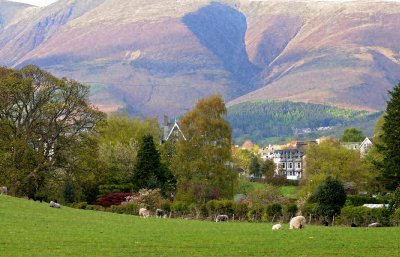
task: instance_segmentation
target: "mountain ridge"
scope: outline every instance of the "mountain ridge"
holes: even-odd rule
[[[25,12],[12,24],[9,17],[0,32],[0,65],[16,67],[34,63],[58,76],[67,76],[92,85],[92,101],[104,111],[128,110],[132,115],[179,115],[192,107],[197,99],[215,93],[221,93],[230,106],[248,101],[277,99],[298,102],[305,102],[372,111],[385,109],[388,91],[400,78],[400,47],[397,43],[400,39],[400,33],[397,28],[400,23],[400,3],[391,1],[295,1],[210,1],[206,0],[192,1],[175,0],[157,1],[92,0],[88,1],[61,0],[51,5],[40,8],[21,6],[19,12]],[[0,10],[6,10],[4,6],[10,2],[0,1]],[[0,18],[6,19],[6,15],[0,11]]]

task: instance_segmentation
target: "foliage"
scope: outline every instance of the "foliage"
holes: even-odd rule
[[[208,214],[208,216],[213,217],[217,216],[215,215],[224,214],[230,216],[232,216],[234,213],[234,208],[235,204],[233,201],[227,200],[211,200],[206,203],[206,207]]]
[[[121,203],[123,204],[128,203],[134,203],[139,206],[142,207],[146,208],[149,210],[155,211],[156,209],[161,207],[162,203],[164,202],[162,196],[160,192],[160,189],[140,189],[138,193],[127,197],[125,202]]]
[[[326,217],[330,219],[334,216],[340,213],[341,208],[344,206],[346,199],[346,193],[343,186],[340,181],[336,180],[329,176],[325,180],[317,189],[315,193],[310,197],[310,201],[316,203],[315,210],[315,214]]]
[[[361,206],[364,204],[382,204],[386,203],[385,200],[379,199],[375,197],[366,196],[356,195],[349,195],[348,197],[347,195],[346,204],[348,206]]]
[[[307,150],[306,159],[306,163],[303,181],[301,183],[301,188],[300,195],[306,195],[309,193],[313,193],[326,177],[329,176],[335,177],[343,183],[350,183],[354,184],[357,190],[363,189],[373,177],[369,170],[365,168],[361,159],[358,151],[349,150],[341,146],[339,142],[332,139],[324,141],[317,145],[310,145]]]
[[[189,204],[187,202],[179,201],[174,201],[171,206],[171,210],[174,214],[176,216],[183,216],[187,214],[188,214],[189,210]]]
[[[126,200],[127,197],[133,195],[130,193],[111,193],[113,194],[108,194],[101,197],[100,199],[96,200],[96,204],[100,205],[104,207],[109,207],[113,205],[119,205]]]
[[[307,225],[306,229],[295,233],[288,229],[288,224],[282,224],[283,230],[278,232],[270,230],[272,224],[239,222],[230,222],[223,224],[211,222],[176,219],[142,219],[136,216],[120,215],[105,212],[85,211],[64,207],[60,209],[49,208],[47,203],[36,203],[22,199],[5,196],[0,196],[0,214],[7,218],[0,218],[0,224],[1,230],[0,237],[2,256],[43,256],[51,257],[64,256],[117,256],[121,257],[136,256],[281,256],[293,257],[298,256],[331,256],[333,252],[336,256],[392,257],[398,246],[398,236],[400,232],[400,227],[394,227],[374,229],[363,229],[340,227],[330,227]],[[24,235],[29,235],[29,240],[24,239]],[[181,246],[177,252],[177,245]],[[131,247],[134,242],[135,247]]]
[[[365,138],[362,131],[355,128],[347,128],[343,133],[343,135],[341,139],[342,142],[362,142],[364,139]]]
[[[340,216],[340,221],[342,224],[350,226],[352,223],[358,226],[366,226],[371,223],[378,222],[384,226],[389,226],[390,224],[391,212],[386,208],[369,208],[360,206],[356,207],[347,206],[342,209]]]
[[[395,211],[392,216],[392,224],[396,226],[399,226],[400,224],[400,208],[399,208],[396,210]]]
[[[288,200],[279,192],[279,189],[271,185],[267,185],[265,189],[261,189],[249,192],[248,193],[245,200],[249,205],[250,207],[258,205],[267,205],[271,203],[275,203],[286,204]]]
[[[269,182],[274,180],[275,173],[276,167],[276,165],[273,160],[267,159],[266,160],[262,162],[260,169],[261,169],[261,173],[265,176],[265,181]]]
[[[261,178],[262,174],[261,166],[259,160],[255,155],[251,160],[250,162],[249,171],[250,169],[250,174],[257,178]]]
[[[132,180],[134,186],[134,190],[145,188],[150,189],[161,188],[164,193],[167,191],[173,190],[175,186],[175,179],[172,174],[166,166],[161,163],[161,157],[158,151],[155,146],[152,135],[148,135],[143,137],[138,152],[136,162],[134,168],[134,172]]]
[[[262,144],[283,142],[295,136],[298,138],[315,138],[327,135],[335,135],[339,138],[346,127],[356,127],[363,130],[368,134],[372,134],[371,128],[381,113],[370,113],[363,111],[356,111],[348,109],[342,109],[330,106],[305,103],[296,103],[284,101],[254,101],[239,104],[232,106],[228,109],[228,114],[227,118],[233,129],[233,136],[236,143],[241,143],[248,139],[258,144]],[[311,133],[302,134],[301,129],[309,128],[315,130]],[[323,130],[317,131],[316,129],[322,127],[331,127],[334,126],[331,130]]]
[[[112,205],[111,208],[111,212],[115,213],[133,215],[138,215],[140,207],[137,204],[133,203],[128,203],[126,204],[116,205]]]
[[[73,203],[75,200],[75,194],[74,187],[71,180],[69,179],[68,179],[64,182],[63,197],[65,203]]]
[[[286,215],[288,221],[289,219],[295,216],[296,216],[296,215],[298,211],[298,207],[297,205],[293,203],[294,204],[289,204],[285,206],[284,211],[285,215]]]
[[[67,149],[82,149],[87,142],[86,138],[95,133],[97,129],[102,123],[104,115],[89,104],[89,88],[73,80],[57,78],[35,66],[30,65],[18,70],[0,68],[0,167],[2,171],[0,175],[0,183],[8,185],[10,192],[16,195],[34,197],[52,192],[54,188],[62,188],[62,182],[59,178],[67,174],[78,182],[81,174],[86,171],[71,169],[76,163],[83,162],[83,156],[72,157]],[[79,185],[84,186],[85,181]]]
[[[245,174],[250,174],[250,169],[249,171],[250,163],[254,155],[253,153],[246,149],[238,148],[233,148],[232,151],[232,159],[234,166],[235,169],[239,171],[244,171]]]
[[[124,114],[119,114],[117,115],[111,115],[108,117],[106,126],[102,127],[99,138],[99,158],[104,161],[105,170],[107,171],[105,186],[110,185],[121,185],[128,186],[131,182],[133,172],[140,143],[140,142],[145,135],[152,135],[156,141],[160,141],[160,129],[157,120],[148,118],[144,119],[135,118],[131,118]],[[128,190],[129,192],[132,188],[132,184]],[[126,191],[125,187],[124,189],[119,192]]]
[[[283,213],[282,214],[283,209],[281,204],[277,203],[272,203],[274,204],[267,205],[266,210],[265,208],[266,215],[266,219],[272,222],[276,220],[277,218],[281,217]]]
[[[194,200],[199,203],[204,203],[211,199],[228,198],[233,197],[237,179],[237,173],[233,171],[231,164],[232,159],[231,150],[231,130],[228,123],[224,118],[226,112],[226,108],[222,99],[218,94],[198,101],[195,107],[181,118],[181,128],[187,139],[178,141],[176,148],[176,154],[173,161],[172,169],[177,180],[177,190],[176,199],[184,199],[191,195]]]
[[[391,98],[387,104],[386,113],[384,117],[383,132],[382,137],[381,137],[383,145],[380,150],[383,155],[383,172],[380,178],[387,190],[394,190],[400,186],[400,150],[400,132],[399,128],[400,120],[400,81],[389,93]]]

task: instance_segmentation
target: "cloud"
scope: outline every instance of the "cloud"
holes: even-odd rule
[[[37,6],[46,6],[55,2],[59,0],[9,0],[9,1],[25,3]]]

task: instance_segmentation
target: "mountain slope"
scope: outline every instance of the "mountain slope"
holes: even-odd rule
[[[0,20],[7,20],[0,31],[0,65],[19,67],[33,63],[59,76],[67,76],[92,85],[92,100],[104,111],[114,111],[123,107],[133,114],[147,115],[180,114],[192,107],[197,99],[215,93],[221,93],[230,106],[251,100],[280,99],[298,102],[317,103],[364,110],[382,110],[386,105],[387,92],[400,78],[400,30],[400,2],[374,1],[325,2],[307,0],[291,1],[242,1],[228,0],[215,2],[208,0],[189,1],[179,0],[137,0],[133,1],[119,0],[61,0],[50,6],[41,8],[29,7],[23,14],[15,14],[11,23],[10,13],[0,12]],[[0,0],[0,11],[11,3]]]

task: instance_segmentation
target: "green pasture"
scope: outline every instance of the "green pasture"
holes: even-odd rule
[[[308,226],[303,230],[289,230],[285,223],[282,231],[271,231],[271,224],[262,223],[234,222],[222,223],[177,219],[158,219],[154,218],[142,219],[136,216],[123,215],[103,212],[80,210],[64,207],[57,209],[50,208],[47,203],[41,203],[5,196],[0,196],[0,256],[4,257],[13,256],[21,257],[26,256],[39,257],[58,256],[110,256],[114,257],[131,256],[288,256],[381,256],[400,256],[400,227],[384,228],[359,228],[337,227]]]

